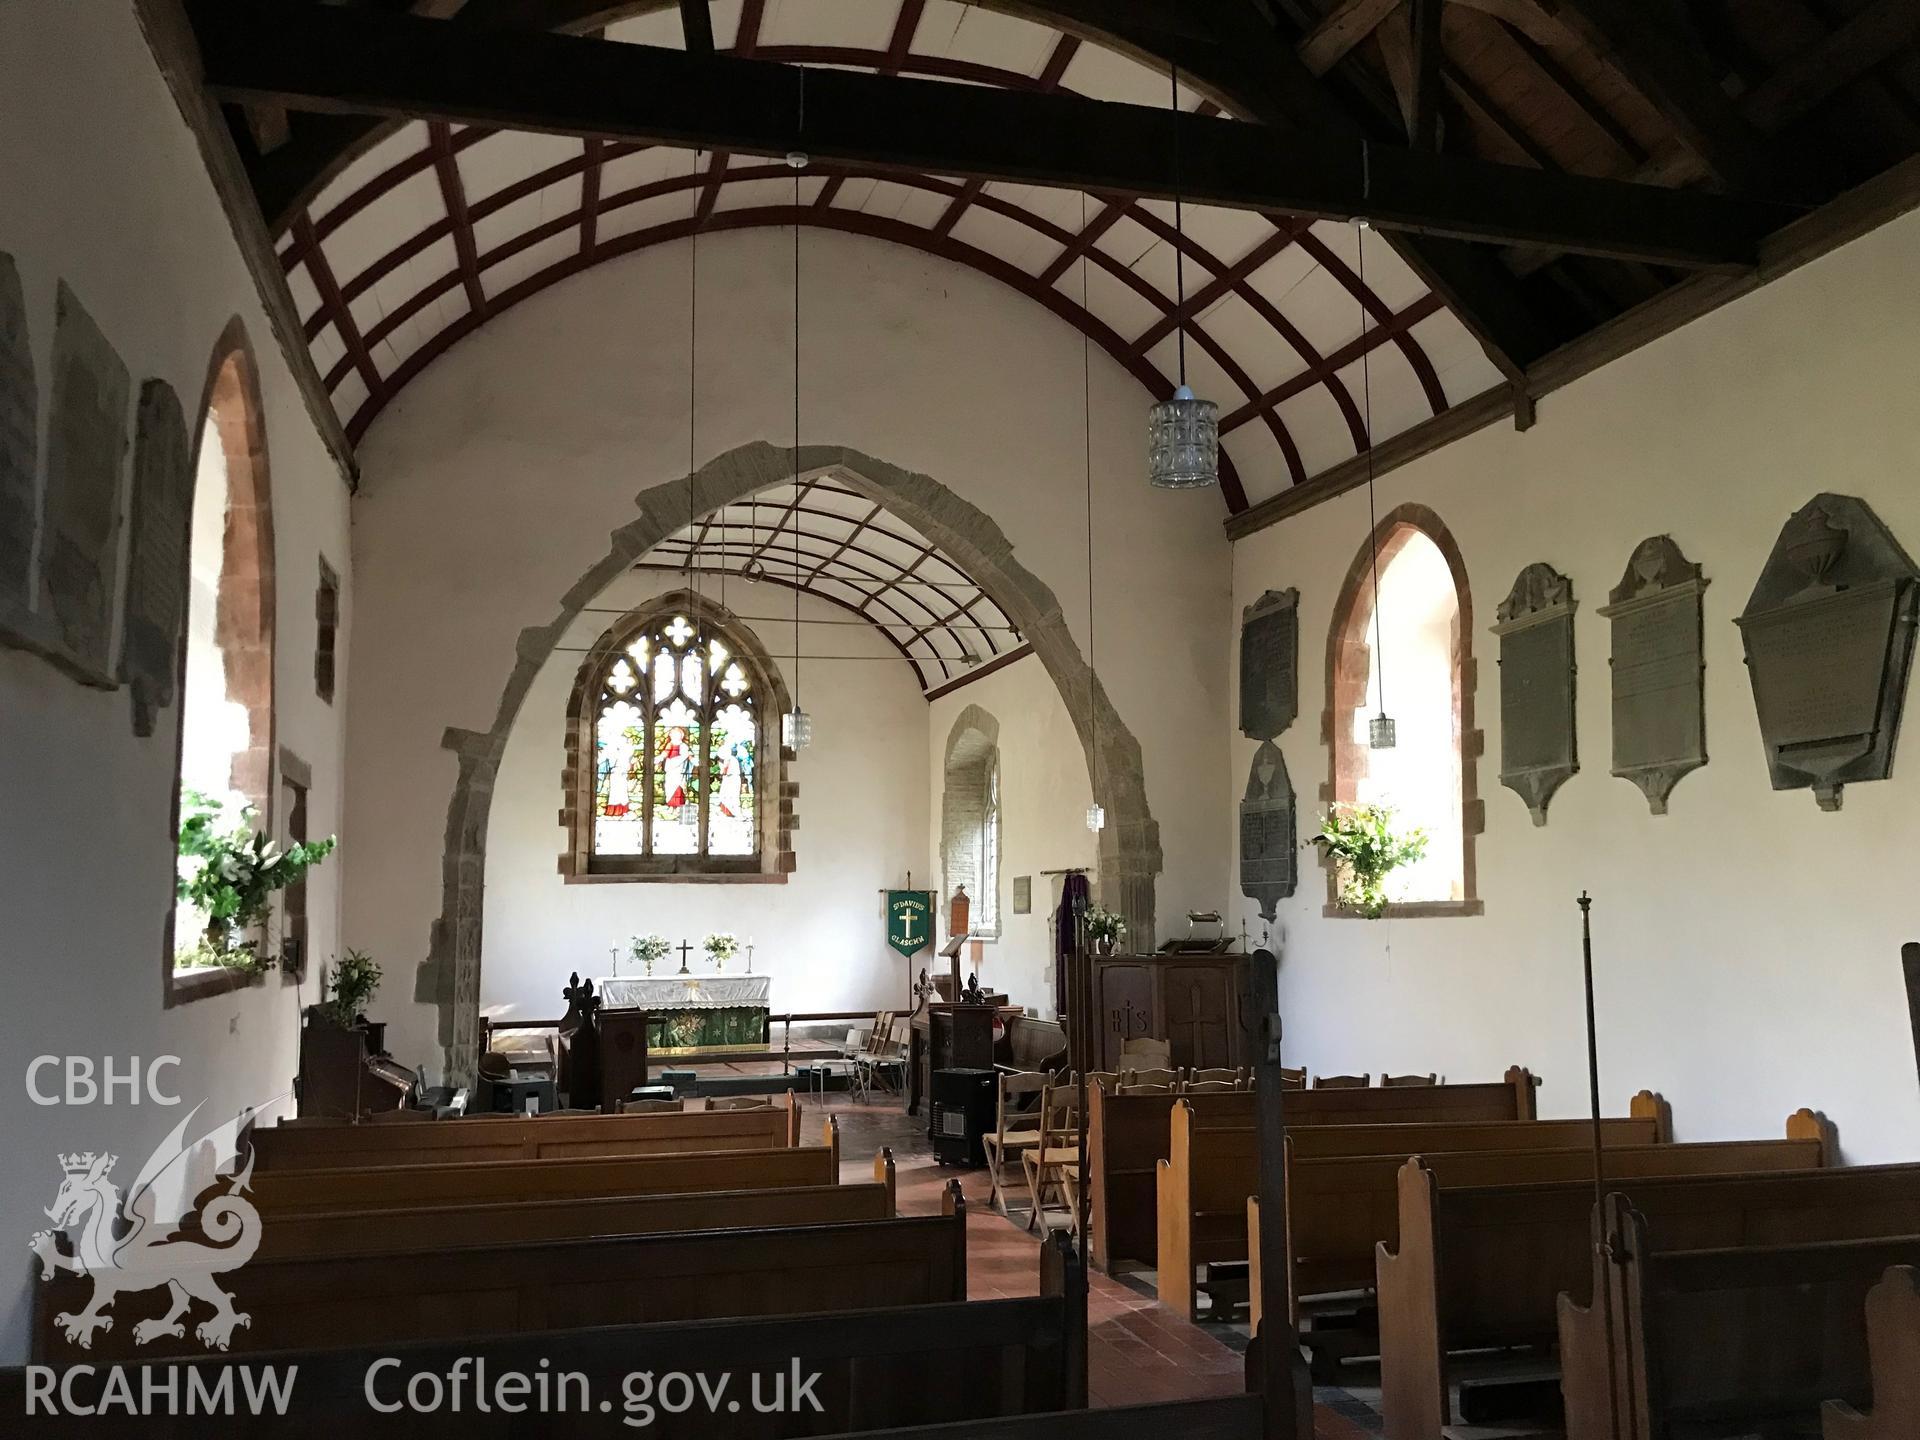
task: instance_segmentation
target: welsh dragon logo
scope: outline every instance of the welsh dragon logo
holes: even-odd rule
[[[95,1332],[111,1330],[115,1319],[106,1312],[121,1293],[166,1288],[171,1296],[166,1314],[136,1322],[132,1334],[144,1345],[162,1337],[185,1338],[184,1320],[196,1300],[212,1307],[213,1315],[195,1326],[195,1337],[209,1349],[227,1350],[235,1327],[250,1325],[250,1316],[233,1308],[233,1295],[221,1288],[218,1277],[245,1266],[258,1247],[262,1219],[245,1195],[253,1168],[250,1148],[245,1169],[225,1174],[226,1189],[205,1200],[198,1210],[198,1234],[191,1239],[177,1235],[183,1210],[178,1198],[190,1181],[189,1158],[211,1143],[215,1167],[235,1160],[239,1134],[251,1118],[249,1113],[188,1147],[182,1140],[199,1107],[194,1107],[144,1163],[123,1205],[120,1190],[109,1178],[118,1156],[91,1152],[59,1156],[64,1176],[53,1204],[44,1211],[54,1224],[34,1235],[29,1245],[41,1262],[41,1279],[50,1281],[59,1270],[92,1277],[95,1287],[89,1304],[78,1313],[60,1313],[54,1318],[69,1342],[90,1349]]]

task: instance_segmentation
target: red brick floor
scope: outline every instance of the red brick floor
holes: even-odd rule
[[[1091,1405],[1101,1407],[1233,1394],[1244,1389],[1244,1359],[1207,1329],[1182,1321],[1152,1299],[1098,1271],[1091,1272],[1089,1300],[1089,1388]],[[840,1119],[844,1175],[849,1179],[867,1177],[877,1148],[890,1145],[895,1157],[899,1208],[904,1214],[934,1211],[948,1182],[958,1179],[967,1203],[969,1297],[979,1299],[1037,1294],[1039,1237],[992,1210],[986,1171],[956,1171],[935,1166],[922,1120],[906,1117],[896,1100],[854,1105],[838,1094],[825,1103]],[[1322,1405],[1316,1409],[1315,1440],[1371,1440],[1369,1431]],[[807,1101],[809,1111],[819,1112],[821,1100]]]

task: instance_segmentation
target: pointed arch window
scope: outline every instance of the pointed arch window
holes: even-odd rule
[[[576,691],[569,761],[573,782],[569,873],[606,876],[745,875],[792,868],[786,845],[791,806],[781,806],[780,780],[786,758],[778,743],[778,718],[784,707],[783,693],[757,640],[712,603],[682,592],[638,609],[611,628],[589,654]]]

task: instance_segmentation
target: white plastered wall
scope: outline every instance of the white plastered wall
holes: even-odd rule
[[[522,627],[551,623],[564,593],[607,552],[609,531],[635,517],[634,495],[687,473],[688,248],[682,243],[610,263],[556,286],[493,320],[423,372],[365,436],[354,536],[358,614],[345,863],[349,936],[406,978],[378,1004],[397,1055],[436,1065],[436,1012],[404,1001],[440,910],[447,806],[457,771],[443,731],[492,727]],[[1078,642],[1086,645],[1086,487],[1081,336],[1028,300],[981,275],[879,242],[810,230],[804,236],[802,440],[844,446],[930,476],[985,512],[1005,533],[1018,560],[1051,587]],[[1098,353],[1091,373],[1101,676],[1144,751],[1148,794],[1167,859],[1157,894],[1162,917],[1221,904],[1227,843],[1215,819],[1224,808],[1227,573],[1220,495],[1152,492],[1144,481],[1144,392]],[[700,241],[699,462],[754,440],[786,443],[793,427],[791,236],[785,231],[716,234]],[[810,864],[804,817],[798,859]]]
[[[799,783],[798,870],[784,883],[566,883],[556,866],[565,841],[559,818],[567,707],[582,655],[618,617],[604,613],[582,615],[538,675],[507,745],[496,787],[490,829],[482,981],[482,1011],[499,1019],[554,1018],[566,1009],[559,992],[571,973],[610,975],[610,945],[622,943],[621,974],[638,973],[623,944],[635,934],[660,933],[673,944],[692,943],[690,964],[697,974],[709,971],[699,948],[704,935],[725,930],[754,945],[753,970],[773,977],[772,1008],[777,1013],[902,1007],[908,994],[905,965],[886,944],[880,890],[926,874],[925,701],[908,663],[870,626],[838,624],[848,613],[805,596],[800,630],[802,699],[815,724],[815,741],[789,765],[788,778]],[[790,686],[794,675],[793,592],[749,583],[707,577],[700,593],[725,604],[761,642]],[[626,610],[682,583],[679,573],[631,572],[596,601],[596,609]],[[656,974],[678,969],[678,954],[656,966]],[[748,963],[744,951],[726,967],[735,974]]]
[[[1842,813],[1821,814],[1808,791],[1772,792],[1735,623],[1787,516],[1821,490],[1864,497],[1912,554],[1920,554],[1920,424],[1913,393],[1920,362],[1920,216],[1908,216],[1541,401],[1534,429],[1490,428],[1379,479],[1378,513],[1412,500],[1433,508],[1455,535],[1471,578],[1486,827],[1476,850],[1485,917],[1366,922],[1323,918],[1324,875],[1308,852],[1298,893],[1279,913],[1290,1059],[1322,1072],[1439,1071],[1457,1079],[1489,1079],[1518,1061],[1543,1076],[1543,1113],[1568,1116],[1585,1110],[1586,1070],[1577,895],[1593,893],[1601,1073],[1610,1112],[1644,1086],[1670,1099],[1682,1139],[1777,1135],[1791,1110],[1813,1106],[1836,1121],[1849,1160],[1920,1157],[1920,1102],[1899,966],[1899,944],[1920,937],[1912,880],[1920,847],[1920,759],[1910,734],[1890,782],[1847,786]],[[1664,818],[1610,769],[1609,624],[1596,614],[1640,539],[1668,532],[1705,572],[1707,766],[1680,780]],[[1544,559],[1575,583],[1580,771],[1552,799],[1548,827],[1536,830],[1522,800],[1498,784],[1501,725],[1494,611],[1525,564]],[[1236,546],[1236,607],[1286,585],[1301,589],[1300,717],[1280,741],[1299,797],[1303,838],[1316,828],[1328,756],[1320,740],[1326,637],[1340,583],[1368,530],[1363,490],[1290,518]],[[1255,745],[1233,734],[1233,793],[1242,791]],[[1254,905],[1238,901],[1259,934]]]
[[[107,1150],[121,1157],[113,1175],[125,1187],[190,1106],[204,1103],[192,1134],[288,1092],[296,1066],[299,991],[274,976],[261,985],[168,1010],[162,1007],[162,945],[175,871],[170,830],[179,705],[163,712],[151,738],[133,736],[127,692],[84,689],[39,659],[0,648],[0,967],[8,978],[0,1019],[0,1130],[9,1162],[0,1181],[0,1248],[20,1258],[0,1288],[0,1364],[24,1359],[31,1289],[25,1249],[60,1181],[59,1152]],[[313,682],[314,600],[320,554],[346,574],[347,490],[309,420],[196,148],[124,0],[0,5],[0,225],[0,248],[16,257],[26,297],[39,389],[43,481],[57,280],[67,280],[139,383],[158,376],[178,393],[192,435],[214,345],[232,316],[242,318],[259,363],[278,547],[277,741],[313,766],[310,831],[323,836],[338,827],[342,712],[316,699]],[[132,1105],[122,1089],[111,1107],[37,1106],[25,1093],[28,1064],[42,1054],[114,1059],[181,1057],[162,1077],[183,1106]],[[310,949],[322,961],[337,946],[338,865],[315,871],[309,893]],[[140,1318],[149,1299],[127,1298],[121,1324]]]

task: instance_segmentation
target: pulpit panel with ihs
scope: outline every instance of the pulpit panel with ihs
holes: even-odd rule
[[[1163,981],[1167,1032],[1175,1064],[1191,1068],[1227,1067],[1235,1063],[1230,1038],[1232,1001],[1224,968],[1183,966],[1166,974]]]
[[[1098,1016],[1099,1068],[1119,1069],[1121,1047],[1127,1040],[1148,1037],[1168,1040],[1173,1065],[1192,1068],[1236,1067],[1249,1063],[1252,1050],[1250,1018],[1241,998],[1247,957],[1226,952],[1199,955],[1093,956],[1093,1009]]]

